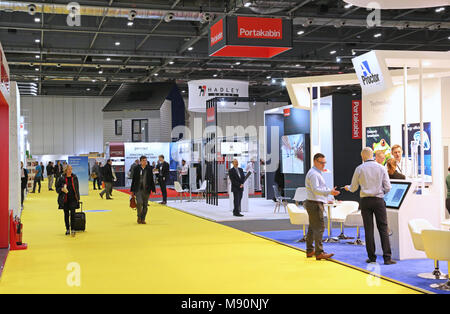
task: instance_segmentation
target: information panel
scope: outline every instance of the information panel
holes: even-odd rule
[[[89,167],[88,156],[69,156],[68,159],[68,164],[72,166],[72,170],[74,174],[78,177],[79,185],[79,189],[80,195],[88,195],[89,193]]]

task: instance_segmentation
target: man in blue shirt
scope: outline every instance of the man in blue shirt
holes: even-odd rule
[[[36,187],[36,185],[39,185],[38,191],[40,194],[41,186],[41,180],[43,180],[42,167],[36,161],[35,166],[35,175],[34,179],[33,190],[31,193],[35,193]]]
[[[371,148],[367,147],[362,150],[361,155],[363,163],[355,169],[351,185],[344,188],[348,191],[355,192],[361,187],[360,195],[361,199],[361,213],[363,220],[365,233],[366,247],[368,258],[367,263],[372,263],[376,262],[373,217],[375,214],[376,223],[380,236],[383,253],[384,262],[386,265],[397,264],[391,258],[391,249],[389,239],[386,205],[384,199],[384,195],[390,191],[391,186],[386,168],[374,161],[373,156],[373,152]]]
[[[325,253],[323,249],[323,234],[325,229],[324,220],[324,206],[323,204],[328,202],[328,196],[331,195],[336,196],[340,194],[335,188],[331,189],[327,187],[322,174],[325,168],[326,162],[325,156],[319,153],[314,156],[313,161],[314,165],[308,172],[305,180],[305,184],[307,195],[306,201],[303,204],[309,216],[309,221],[308,232],[306,237],[307,251],[307,256],[308,258],[316,256],[316,260],[327,259],[331,258],[334,254]]]

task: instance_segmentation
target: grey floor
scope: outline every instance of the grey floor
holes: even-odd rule
[[[289,219],[267,219],[263,220],[258,220],[236,221],[231,221],[221,222],[221,224],[240,230],[246,232],[260,232],[264,231],[287,230],[294,230],[299,229],[299,226],[291,225]]]

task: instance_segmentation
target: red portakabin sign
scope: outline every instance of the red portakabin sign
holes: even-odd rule
[[[210,34],[210,45],[212,46],[224,39],[223,20],[222,18],[220,21],[219,21],[211,27]]]
[[[237,17],[238,35],[239,38],[264,39],[282,39],[283,34],[282,27],[282,19],[268,18],[246,17]]]
[[[361,101],[352,101],[352,139],[362,139],[362,108]]]
[[[207,123],[211,123],[215,121],[215,108],[213,107],[207,109]]]

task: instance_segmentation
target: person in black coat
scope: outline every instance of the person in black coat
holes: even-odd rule
[[[56,185],[56,191],[58,194],[58,203],[59,209],[64,210],[64,214],[66,230],[66,235],[72,234],[72,236],[75,236],[74,221],[75,213],[76,209],[80,208],[80,201],[79,184],[78,179],[76,175],[72,173],[72,166],[67,165],[64,170],[62,175],[58,179]]]
[[[102,169],[102,179],[105,184],[105,188],[100,194],[101,198],[103,198],[103,196],[106,192],[106,199],[112,199],[111,196],[112,189],[114,178],[112,171],[112,160],[108,159],[105,165]]]
[[[240,213],[241,209],[241,201],[243,196],[245,177],[243,169],[238,167],[238,162],[235,158],[232,163],[234,167],[229,170],[229,176],[231,183],[231,190],[233,194],[234,204],[233,215],[239,217],[244,216]]]
[[[158,180],[161,190],[163,198],[163,201],[159,203],[161,204],[167,204],[167,190],[166,183],[169,178],[169,176],[170,170],[169,165],[164,159],[164,155],[160,155],[159,157],[159,161],[157,165],[158,176]]]
[[[130,191],[136,199],[137,211],[137,224],[146,224],[145,218],[147,214],[148,208],[148,202],[151,192],[157,193],[156,192],[155,186],[153,178],[153,167],[148,164],[146,156],[140,156],[140,164],[133,168],[131,188]]]
[[[28,172],[26,168],[24,168],[24,165],[22,161],[21,163],[21,205],[23,208],[24,197],[24,193],[27,188],[28,180]]]

